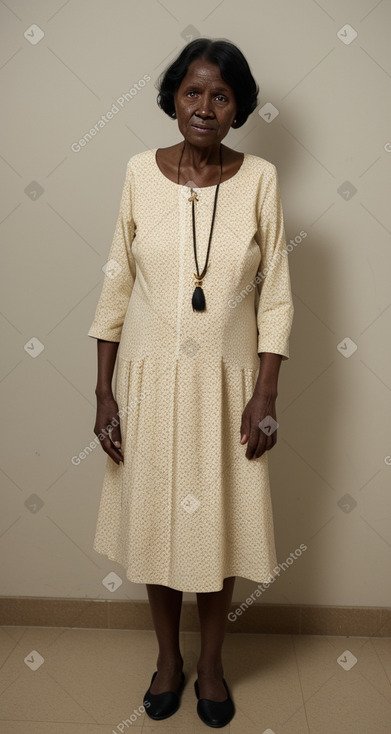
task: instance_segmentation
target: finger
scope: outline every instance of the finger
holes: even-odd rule
[[[123,455],[120,449],[115,447],[111,442],[109,442],[105,445],[107,446],[103,445],[104,452],[105,451],[110,457],[110,458],[114,460],[116,464],[120,464],[124,459],[123,460]]]
[[[246,453],[246,457],[251,460],[262,454],[256,452],[261,451],[259,452],[263,453],[265,444],[265,437],[259,429],[257,423],[254,423],[254,425],[251,425],[250,434]]]
[[[256,450],[255,454],[255,458],[259,458],[264,453],[272,448],[272,437],[270,436],[265,436],[262,431],[260,431],[257,450]]]
[[[123,460],[123,455],[120,440],[116,439],[114,430],[109,432],[109,445],[107,451],[110,457],[118,463]]]
[[[122,454],[116,454],[114,449],[111,449],[111,451],[107,453],[113,461],[118,465],[119,465],[124,462],[124,460]]]
[[[99,439],[103,450],[118,464],[123,460],[123,453],[120,447],[116,447],[112,439],[111,438],[112,432],[107,429],[99,431]]]
[[[265,436],[265,450],[269,450],[275,445],[276,441],[276,434],[278,425],[275,414],[268,413],[258,424],[259,429]]]
[[[117,448],[121,449],[122,448],[122,444],[120,427],[119,425],[113,428],[108,427],[109,437],[110,439],[112,444],[114,444]]]
[[[272,428],[270,422],[265,419],[269,417],[269,415],[261,421],[257,421],[254,427],[253,434],[250,439],[249,443],[250,449],[248,458],[259,458],[266,451],[271,449],[276,441],[276,429]]]
[[[242,419],[240,429],[240,443],[245,444],[248,439],[250,435],[250,430],[249,419],[246,417],[244,417],[242,415]]]
[[[267,449],[267,439],[263,433],[261,432],[263,431],[258,431],[258,435],[255,439],[256,442],[255,447],[253,454],[251,458],[259,458]]]
[[[269,450],[274,447],[277,441],[277,425],[278,425],[275,414],[271,416],[275,422],[272,427],[271,431],[268,435],[267,446],[267,450]]]

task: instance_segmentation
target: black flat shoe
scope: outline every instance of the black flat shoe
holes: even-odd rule
[[[185,677],[183,672],[181,672],[181,681],[177,692],[170,691],[157,694],[151,694],[150,689],[158,671],[155,671],[151,680],[150,686],[144,697],[143,704],[149,717],[155,720],[161,720],[169,717],[175,713],[178,709],[180,704],[180,696],[184,687]]]
[[[223,701],[215,701],[204,698],[199,699],[199,689],[198,680],[194,681],[195,692],[198,700],[197,707],[197,712],[201,720],[208,726],[216,728],[222,727],[228,724],[234,716],[235,708],[225,679],[223,678],[222,680],[227,692],[227,698]]]

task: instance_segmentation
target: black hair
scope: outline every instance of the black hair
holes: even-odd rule
[[[176,119],[174,96],[187,72],[191,62],[196,59],[203,58],[219,67],[222,79],[232,87],[237,107],[236,120],[231,126],[238,129],[245,123],[248,117],[258,105],[258,98],[259,88],[251,72],[247,61],[243,54],[237,46],[227,40],[214,40],[202,37],[192,41],[183,48],[179,55],[161,74],[156,85],[159,92],[157,99],[158,106],[172,119]]]

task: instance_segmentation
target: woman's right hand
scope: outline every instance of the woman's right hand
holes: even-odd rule
[[[118,465],[123,459],[123,454],[121,448],[121,440],[120,419],[118,413],[118,405],[113,395],[110,394],[106,396],[97,396],[97,405],[96,420],[94,428],[94,432],[96,436],[102,435],[99,439],[103,449]]]

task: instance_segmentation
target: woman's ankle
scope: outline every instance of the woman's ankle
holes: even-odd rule
[[[174,671],[182,668],[184,663],[183,658],[180,653],[173,654],[171,653],[167,654],[163,653],[159,653],[157,661],[157,669],[173,670]]]
[[[223,676],[223,666],[222,661],[216,661],[208,660],[202,661],[200,660],[197,664],[197,675],[201,677],[214,677],[219,678]]]

